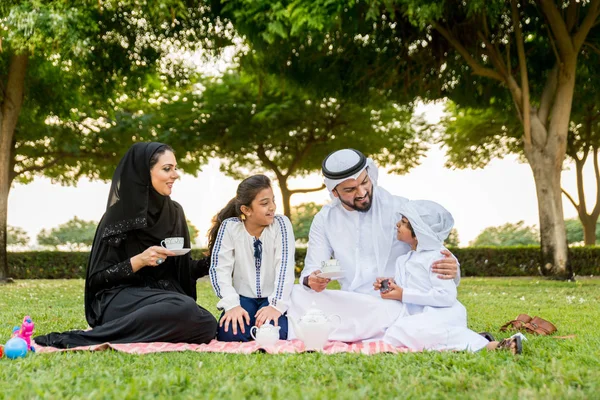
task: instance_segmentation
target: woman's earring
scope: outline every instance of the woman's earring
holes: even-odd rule
[[[246,215],[242,213],[240,218],[241,218],[242,221],[245,221],[246,219]]]

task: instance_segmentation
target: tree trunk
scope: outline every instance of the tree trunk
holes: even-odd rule
[[[1,100],[0,111],[0,281],[4,281],[8,280],[7,240],[7,229],[8,197],[12,180],[13,171],[10,170],[12,165],[12,156],[13,140],[18,118],[21,110],[24,94],[24,86],[28,57],[25,53],[20,55],[13,55],[10,60],[7,83],[6,81],[4,96]]]
[[[584,246],[591,246],[595,245],[596,241],[596,227],[597,219],[592,217],[584,218],[579,217],[583,225],[584,241]]]
[[[562,195],[560,179],[560,170],[556,171],[552,164],[554,164],[552,157],[536,151],[535,155],[528,158],[533,172],[538,200],[538,204],[542,258],[542,265],[541,274],[562,279],[572,279],[572,273],[568,259],[568,250],[562,203]]]
[[[291,222],[291,203],[290,203],[292,192],[287,186],[287,180],[279,179],[278,180],[278,184],[279,182],[280,189],[282,196],[283,210],[283,214],[288,217]]]
[[[553,106],[546,122],[541,120],[535,112],[531,114],[531,141],[524,146],[525,154],[532,169],[536,187],[540,225],[540,233],[542,257],[541,274],[559,279],[572,279],[573,275],[571,266],[568,259],[568,248],[562,202],[561,177],[562,167],[566,154],[566,146],[575,78],[574,61],[570,67],[564,65],[560,73]]]

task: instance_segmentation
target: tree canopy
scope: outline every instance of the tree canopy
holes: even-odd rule
[[[8,226],[7,232],[8,234],[7,245],[12,246],[25,246],[29,243],[30,239],[26,231],[22,228],[18,227]]]
[[[221,171],[239,180],[253,173],[271,171],[276,177],[282,192],[285,215],[291,216],[290,197],[295,194],[324,188],[288,188],[288,179],[320,170],[322,161],[326,155],[338,148],[355,147],[397,172],[405,172],[418,163],[428,147],[421,123],[414,118],[411,106],[401,106],[389,101],[372,101],[364,105],[331,97],[321,99],[294,82],[283,81],[277,76],[268,73],[230,71],[222,76],[202,79],[194,86],[157,106],[145,107],[141,126],[160,137],[172,135],[168,143],[181,142],[201,154],[222,158]]]
[[[315,216],[322,206],[312,202],[305,203],[302,203],[296,206],[292,207],[292,215],[294,234],[296,240],[302,243],[307,243],[309,237],[310,227]]]
[[[186,0],[172,0],[157,2],[123,0],[70,2],[62,0],[11,0],[0,4],[0,229],[0,280],[6,277],[6,223],[8,195],[12,181],[28,182],[36,175],[45,175],[60,183],[75,184],[80,176],[109,179],[120,156],[132,142],[148,139],[135,134],[136,120],[122,110],[121,103],[133,99],[150,99],[157,90],[170,85],[185,84],[190,69],[176,55],[219,46],[230,41],[232,36],[227,28],[211,17],[207,6]],[[120,120],[128,123],[116,124]]]
[[[540,212],[541,247],[545,274],[571,278],[563,217],[560,172],[565,155],[573,94],[580,56],[594,47],[599,35],[600,0],[557,4],[553,1],[519,2],[515,0],[472,1],[444,0],[375,0],[360,2],[345,0],[294,0],[284,1],[228,0],[219,12],[247,36],[255,51],[260,52],[275,46],[282,51],[272,56],[272,68],[309,84],[313,82],[322,89],[338,93],[370,93],[379,96],[404,96],[409,99],[417,95],[427,99],[446,97],[465,107],[497,101],[510,102],[521,127],[520,141],[535,180]],[[350,57],[362,43],[366,49],[361,55],[372,55],[367,63],[363,57],[353,65]],[[333,85],[312,78],[313,70],[323,74]],[[313,58],[303,53],[306,47],[318,49]]]
[[[539,231],[534,226],[526,226],[523,220],[516,223],[507,223],[501,226],[485,228],[470,244],[470,246],[475,247],[497,246],[498,247],[525,245],[539,245]]]
[[[59,226],[48,230],[42,229],[37,236],[38,244],[55,248],[62,246],[70,250],[80,250],[89,249],[93,242],[97,226],[97,222],[93,221],[86,221],[76,217]]]

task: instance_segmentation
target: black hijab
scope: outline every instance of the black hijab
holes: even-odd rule
[[[134,144],[121,159],[113,176],[105,214],[99,224],[93,243],[87,270],[86,281],[95,274],[114,266],[115,265],[104,260],[108,245],[117,248],[122,246],[126,255],[125,261],[152,246],[160,245],[161,240],[167,237],[184,236],[184,247],[190,247],[190,240],[183,209],[169,197],[160,194],[152,187],[150,171],[150,160],[157,151],[163,152],[168,146],[155,142]],[[195,282],[191,283],[189,267],[190,257],[170,257],[161,266],[141,269],[137,274],[142,281],[149,283],[171,279],[177,288],[196,299]],[[95,325],[97,317],[91,306],[96,295],[86,283],[85,298],[86,316],[91,326]]]

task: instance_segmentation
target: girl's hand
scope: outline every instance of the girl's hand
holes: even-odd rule
[[[395,300],[402,301],[403,289],[399,286],[398,286],[394,280],[390,278],[389,281],[389,290],[383,293],[381,293],[381,297],[385,299],[391,299]]]
[[[130,262],[132,266],[133,271],[136,272],[140,269],[146,266],[157,266],[161,264],[165,261],[168,256],[175,256],[175,253],[161,246],[151,246],[143,252],[131,258]]]
[[[261,308],[255,315],[256,321],[256,326],[260,328],[267,320],[272,320],[274,325],[278,327],[278,320],[282,313],[275,308],[271,306]]]
[[[240,306],[237,306],[227,311],[226,311],[220,320],[219,326],[224,327],[224,331],[228,332],[230,322],[232,326],[233,335],[237,335],[238,328],[238,324],[242,333],[245,333],[245,328],[244,319],[246,324],[250,325],[250,320],[248,312]]]

